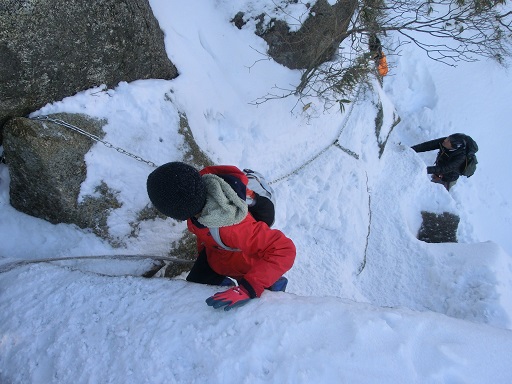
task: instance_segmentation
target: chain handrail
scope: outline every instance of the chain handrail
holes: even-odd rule
[[[301,170],[305,168],[333,146],[337,147],[346,153],[358,160],[359,156],[354,152],[342,146],[339,142],[339,137],[347,125],[353,110],[354,103],[358,100],[360,91],[363,85],[359,84],[354,100],[354,101],[351,105],[344,123],[338,131],[337,135],[335,140],[313,157],[294,170],[277,179],[268,182],[269,184],[273,184],[288,178],[293,175],[298,174]]]
[[[114,255],[101,255],[79,256],[73,256],[55,257],[36,259],[25,259],[9,262],[4,264],[0,264],[0,274],[3,273],[8,272],[14,269],[28,265],[42,263],[49,263],[61,261],[80,260],[103,260],[107,259],[126,260],[138,260],[149,259],[159,261],[163,261],[172,262],[180,264],[193,264],[195,260],[184,259],[171,256],[143,255],[123,254],[118,254]]]
[[[49,121],[58,125],[68,128],[89,138],[94,141],[99,142],[106,146],[108,148],[114,149],[118,152],[125,155],[135,159],[136,160],[147,164],[151,166],[156,168],[157,166],[154,162],[146,160],[139,156],[131,153],[127,151],[120,147],[116,147],[111,143],[102,139],[98,136],[88,132],[78,127],[59,119],[52,118],[48,116],[36,116],[31,118],[33,120],[45,121]]]
[[[362,87],[360,83],[355,96],[354,101],[351,105],[344,123],[340,128],[336,136],[335,140],[313,157],[297,168],[281,177],[268,182],[271,185],[288,178],[293,175],[298,173],[305,168],[333,146],[335,146],[356,159],[360,157],[354,152],[342,146],[339,141],[339,137],[347,125],[354,108],[354,103],[358,100],[360,91]],[[59,119],[52,118],[44,115],[42,116],[36,116],[31,118],[32,120],[49,121],[61,126],[68,128],[81,134],[88,137],[93,140],[101,143],[107,147],[115,149],[117,152],[133,158],[138,161],[145,163],[156,168],[157,166],[154,162],[146,160],[139,156],[131,153],[119,147],[117,147],[107,141],[103,140],[98,136],[90,133],[78,127]]]

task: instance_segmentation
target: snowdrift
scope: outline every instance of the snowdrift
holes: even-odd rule
[[[178,280],[119,277],[113,278],[51,265],[35,265],[6,273],[2,278],[0,308],[1,354],[3,363],[0,373],[1,382],[11,383],[168,383],[177,382],[210,383],[319,382],[323,383],[346,382],[438,382],[455,381],[468,383],[491,382],[505,383],[512,375],[509,357],[512,353],[512,332],[429,312],[421,313],[402,308],[382,308],[332,297],[303,297],[288,293],[269,292],[233,313],[213,309],[205,305],[204,300],[219,289]]]

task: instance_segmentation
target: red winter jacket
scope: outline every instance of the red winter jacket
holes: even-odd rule
[[[207,227],[199,228],[189,219],[187,223],[188,229],[197,236],[198,253],[206,248],[207,261],[211,268],[219,274],[229,276],[237,280],[243,280],[251,286],[254,292],[249,292],[259,298],[265,288],[269,287],[291,268],[295,260],[296,250],[293,242],[278,230],[269,228],[264,222],[256,221],[249,212],[246,217],[240,223],[220,228],[220,235],[223,243],[229,247],[239,249],[240,251],[228,251],[220,247],[213,238]],[[248,180],[245,174],[235,166],[212,166],[204,169],[200,172],[201,176],[208,173],[219,175],[229,175],[237,177],[246,185]]]

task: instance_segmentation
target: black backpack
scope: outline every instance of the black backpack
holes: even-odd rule
[[[464,139],[466,143],[466,157],[465,161],[461,166],[460,170],[460,174],[467,177],[471,177],[475,173],[478,163],[477,158],[475,154],[478,150],[478,146],[476,142],[468,135],[464,135]]]

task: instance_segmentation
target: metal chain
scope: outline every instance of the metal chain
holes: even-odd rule
[[[193,264],[196,260],[183,259],[170,256],[142,255],[124,255],[107,255],[85,256],[72,256],[37,259],[25,259],[7,263],[0,265],[0,274],[4,273],[23,266],[40,263],[48,263],[60,261],[75,260],[116,259],[117,260],[137,260],[150,259],[158,261],[163,261],[172,262],[180,264]]]
[[[333,144],[333,145],[337,147],[346,153],[353,157],[357,160],[359,159],[359,155],[351,150],[342,146],[337,139]]]
[[[157,166],[154,162],[146,160],[139,156],[131,153],[119,147],[115,146],[109,142],[101,139],[101,138],[82,129],[66,122],[60,119],[51,118],[47,116],[38,116],[31,118],[32,120],[49,121],[61,126],[68,128],[76,132],[88,137],[93,140],[101,143],[108,148],[113,148],[118,152],[127,156],[156,168]],[[337,147],[356,159],[360,157],[354,152],[340,145],[338,138],[341,134],[347,125],[354,108],[354,103],[358,100],[361,87],[359,84],[354,101],[351,105],[344,123],[338,132],[335,140],[325,148],[312,158],[304,163],[299,167],[285,175],[277,179],[268,182],[269,184],[273,184],[283,180],[295,174],[297,174],[333,146]]]
[[[295,174],[297,174],[315,160],[328,150],[330,147],[335,146],[348,154],[356,159],[359,159],[359,156],[354,152],[342,146],[339,142],[339,137],[347,125],[353,110],[354,103],[358,100],[360,91],[362,87],[360,83],[359,85],[354,99],[354,101],[351,105],[344,123],[338,132],[334,141],[312,158],[304,163],[299,167],[285,175],[277,179],[268,182],[269,184],[273,184],[283,180]]]
[[[139,156],[131,153],[127,151],[122,148],[115,146],[109,142],[102,139],[96,135],[90,133],[78,127],[68,123],[60,119],[51,118],[47,116],[37,116],[30,119],[34,120],[45,121],[49,121],[58,125],[68,128],[85,136],[93,140],[101,143],[108,148],[113,148],[118,152],[125,155],[135,159],[136,160],[147,164],[151,166],[156,168],[158,166],[156,164],[150,161],[146,160]]]
[[[289,177],[295,174],[298,174],[301,170],[305,168],[311,163],[314,161],[329,149],[333,144],[329,144],[329,145],[311,159],[304,163],[302,165],[291,172],[277,179],[268,182],[269,184],[273,184],[288,178]]]

